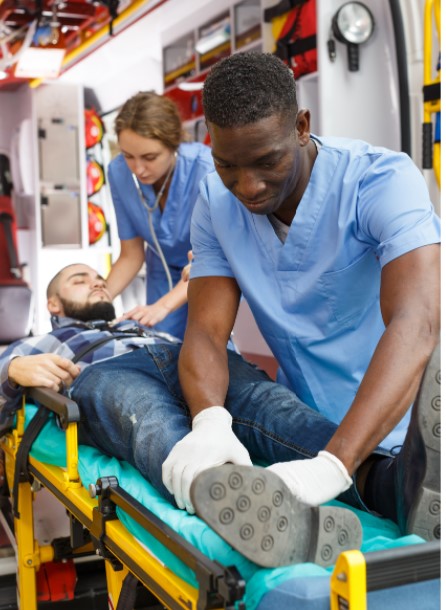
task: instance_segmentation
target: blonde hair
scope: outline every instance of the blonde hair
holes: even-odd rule
[[[176,150],[182,141],[186,141],[190,139],[183,129],[181,119],[177,107],[169,98],[161,96],[153,92],[139,92],[126,101],[119,112],[115,120],[115,132],[118,137],[123,130],[128,129],[145,138],[156,139],[172,150]]]

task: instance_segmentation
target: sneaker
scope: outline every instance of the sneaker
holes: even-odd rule
[[[328,566],[334,564],[339,554],[347,550],[360,548],[362,541],[362,527],[359,519],[352,511],[342,508],[329,506],[311,507],[298,501],[278,475],[264,468],[227,464],[208,469],[199,474],[193,482],[191,489],[191,499],[198,515],[215,531],[235,549],[252,561],[264,567],[276,567],[305,562],[312,562],[322,566]]]

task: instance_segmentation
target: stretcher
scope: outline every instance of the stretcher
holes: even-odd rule
[[[364,528],[364,542],[361,550],[341,553],[334,568],[326,569],[309,563],[272,569],[260,568],[234,550],[197,517],[173,507],[129,464],[104,455],[94,448],[77,444],[78,404],[50,390],[32,389],[17,414],[15,426],[2,437],[6,472],[10,493],[11,522],[16,542],[18,608],[22,610],[38,610],[37,582],[44,568],[60,564],[76,567],[77,558],[92,556],[104,561],[109,610],[129,610],[134,608],[136,587],[141,586],[152,594],[154,602],[150,607],[177,610],[237,609],[244,610],[357,610],[391,608],[409,610],[417,608],[436,609],[440,607],[440,542],[425,542],[415,535],[401,537],[396,524],[356,510]],[[66,509],[70,535],[43,545],[37,541],[34,530],[33,501],[43,485]]]

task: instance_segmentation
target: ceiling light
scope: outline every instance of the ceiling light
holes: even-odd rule
[[[42,48],[28,47],[20,57],[15,68],[15,76],[22,78],[36,78],[49,79],[58,77],[62,68],[62,64],[65,54],[65,49],[51,48]]]
[[[332,20],[332,31],[335,38],[342,43],[347,45],[348,57],[348,66],[350,71],[355,71],[359,70],[359,45],[368,41],[373,33],[374,27],[374,18],[369,8],[360,2],[347,2],[338,9]],[[331,38],[328,42],[330,57],[333,61],[336,56],[334,48],[334,42]]]

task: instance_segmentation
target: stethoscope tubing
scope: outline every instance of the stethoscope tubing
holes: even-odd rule
[[[177,152],[175,152],[174,162],[168,172],[162,186],[157,195],[153,207],[149,204],[145,197],[138,179],[132,171],[132,177],[141,202],[148,213],[149,228],[151,236],[155,245],[155,251],[150,244],[147,244],[152,251],[159,256],[167,279],[169,290],[172,290],[173,286],[172,276],[160,244],[153,226],[153,212],[159,207],[161,198],[164,192],[166,186],[174,170]]]

